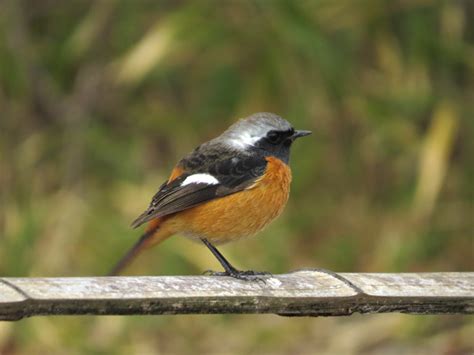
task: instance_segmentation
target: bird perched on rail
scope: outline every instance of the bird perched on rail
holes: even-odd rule
[[[252,235],[261,230],[281,213],[288,199],[291,180],[291,171],[288,165],[291,145],[298,138],[309,135],[311,131],[295,130],[288,121],[272,113],[256,113],[235,123],[219,136],[199,146],[181,160],[172,171],[168,180],[162,184],[149,206],[131,225],[135,228],[148,222],[145,233],[115,267],[109,275],[116,275],[143,250],[159,243],[171,236],[178,233],[203,242],[207,246],[223,267],[226,272],[212,273],[248,280],[262,273],[251,271],[241,271],[234,268],[214,246]]]

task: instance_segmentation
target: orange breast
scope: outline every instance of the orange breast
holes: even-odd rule
[[[216,244],[228,242],[238,238],[252,235],[261,230],[281,213],[288,199],[291,180],[291,172],[289,167],[277,158],[269,157],[265,173],[256,183],[246,190],[221,198],[213,200],[171,216],[164,222],[177,233],[183,233],[191,237],[204,237]]]

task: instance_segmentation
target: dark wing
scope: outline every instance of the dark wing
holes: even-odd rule
[[[187,209],[216,198],[219,198],[243,190],[251,186],[264,173],[267,163],[264,157],[236,156],[213,161],[192,172],[185,172],[180,176],[171,182],[163,184],[153,198],[151,203],[147,210],[132,223],[132,227],[136,228],[142,224],[155,218],[161,217]],[[204,174],[211,179],[214,178],[218,181],[214,183],[196,182],[187,184],[183,184],[188,178],[198,174]],[[183,166],[186,167],[186,161]]]

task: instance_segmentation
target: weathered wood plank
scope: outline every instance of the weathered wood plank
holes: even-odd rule
[[[104,315],[137,314],[182,314],[237,313],[272,313],[290,316],[338,316],[356,313],[375,313],[398,312],[418,314],[436,314],[451,313],[474,314],[474,273],[368,274],[343,273],[337,274],[307,270],[268,277],[265,282],[236,280],[228,277],[194,276],[124,277],[31,278],[0,278],[0,320],[14,320],[37,315],[63,315],[86,314]]]

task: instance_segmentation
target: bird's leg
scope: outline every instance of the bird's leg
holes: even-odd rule
[[[230,276],[230,275],[239,273],[239,271],[231,265],[221,253],[206,239],[202,239],[202,241],[209,249],[223,267],[225,269],[225,273]]]
[[[259,272],[251,270],[245,271],[238,270],[229,263],[226,259],[208,240],[203,238],[202,241],[209,249],[212,253],[218,260],[225,270],[225,272],[218,272],[208,271],[207,273],[213,276],[228,276],[239,279],[248,281],[257,279],[265,281],[258,276],[265,276],[272,275],[267,272]]]

